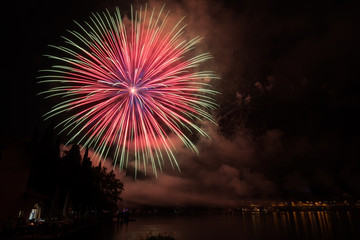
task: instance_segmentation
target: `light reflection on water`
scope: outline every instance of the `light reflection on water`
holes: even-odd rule
[[[91,239],[98,239],[101,234],[101,239],[124,240],[139,240],[140,236],[144,236],[151,231],[156,234],[159,233],[172,233],[177,240],[192,240],[205,239],[209,240],[228,239],[241,239],[245,240],[262,239],[360,239],[360,220],[358,212],[334,211],[310,211],[308,212],[282,212],[260,213],[241,213],[234,215],[197,215],[175,216],[144,216],[138,217],[136,221],[126,224],[108,223],[100,228],[96,234],[91,234]]]

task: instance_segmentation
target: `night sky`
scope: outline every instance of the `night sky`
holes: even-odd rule
[[[131,166],[127,172],[118,173],[125,187],[122,197],[127,204],[137,204],[171,206],[176,205],[236,206],[243,199],[356,199],[360,197],[360,97],[359,42],[360,4],[353,1],[257,1],[178,0],[166,1],[166,8],[171,10],[171,19],[178,19],[183,16],[188,27],[185,35],[191,37],[199,35],[205,38],[197,49],[212,54],[214,58],[206,63],[205,67],[214,71],[222,79],[211,82],[215,89],[221,93],[217,97],[218,109],[213,113],[219,125],[203,124],[212,140],[200,138],[195,142],[200,152],[199,156],[180,146],[176,155],[182,172],[172,170],[170,164],[166,164],[164,171],[156,179],[150,171],[146,176],[139,172],[137,181],[133,179]],[[12,139],[29,139],[36,142],[52,123],[43,121],[41,116],[49,106],[36,94],[43,89],[36,83],[37,70],[50,66],[49,60],[42,55],[51,52],[47,44],[62,45],[61,35],[66,35],[66,30],[75,28],[74,20],[81,22],[87,20],[91,12],[99,12],[108,8],[111,12],[117,5],[123,13],[129,13],[131,1],[99,0],[81,0],[39,1],[11,1],[3,10],[7,13],[1,23],[2,60],[1,117],[1,138],[3,143]],[[163,2],[150,1],[149,6],[161,7]],[[134,1],[136,7],[143,1]]]

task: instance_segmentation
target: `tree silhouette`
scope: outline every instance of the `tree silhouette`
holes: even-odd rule
[[[118,179],[116,177],[113,171],[107,173],[107,168],[100,166],[92,167],[90,159],[88,156],[88,150],[87,148],[82,161],[79,146],[73,145],[70,150],[65,152],[64,157],[61,158],[61,172],[60,176],[61,194],[61,200],[65,215],[66,215],[65,211],[71,206],[72,210],[76,212],[80,215],[86,216],[92,212],[96,212],[100,213],[105,210],[109,211],[113,211],[117,209],[117,204],[118,200],[121,200],[120,195],[123,190],[123,183]]]
[[[62,204],[63,214],[66,215],[67,210],[70,206],[70,201],[71,201],[73,209],[78,210],[78,206],[77,201],[79,190],[79,177],[81,162],[81,158],[80,149],[78,145],[73,145],[69,151],[65,151],[64,155],[61,159],[60,176],[60,204]]]
[[[80,216],[86,216],[106,210],[111,211],[117,209],[117,203],[123,190],[123,185],[119,179],[116,179],[114,172],[108,172],[106,168],[99,166],[93,167],[89,154],[89,149],[86,149],[84,156],[81,156],[79,145],[74,145],[60,157],[60,148],[61,138],[54,135],[53,128],[51,124],[41,136],[35,136],[32,145],[34,151],[32,155],[29,178],[27,184],[30,193],[24,193],[24,202],[31,194],[35,194],[33,198],[40,202],[41,200],[42,217],[54,217],[59,215],[63,215],[67,216],[69,208],[74,213]]]
[[[95,203],[99,210],[108,210],[112,211],[117,209],[117,204],[118,200],[121,200],[120,195],[123,190],[123,185],[121,181],[115,177],[114,171],[107,172],[107,168],[100,165],[93,168],[94,180],[93,190]]]

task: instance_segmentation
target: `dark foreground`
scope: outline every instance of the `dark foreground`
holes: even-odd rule
[[[89,240],[93,239],[110,240],[139,240],[152,233],[155,235],[159,233],[172,236],[178,240],[192,240],[205,239],[209,240],[228,239],[240,239],[244,240],[263,239],[360,239],[360,215],[359,211],[304,211],[292,212],[289,211],[285,212],[247,212],[232,214],[195,214],[164,216],[155,215],[137,216],[136,221],[131,221],[127,223],[118,223],[117,218],[91,222],[71,228],[70,226],[62,232],[57,232],[57,234],[39,234],[16,236],[11,239],[85,239]]]

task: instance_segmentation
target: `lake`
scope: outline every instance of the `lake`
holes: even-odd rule
[[[195,240],[204,239],[208,240],[229,239],[256,240],[254,239],[360,239],[360,218],[359,212],[343,211],[307,211],[305,212],[272,212],[268,213],[254,212],[237,213],[236,215],[214,214],[206,214],[175,216],[137,216],[136,221],[122,224],[115,221],[103,223],[85,232],[83,236],[87,239],[122,240],[139,240],[141,236],[144,236],[151,231],[155,234],[160,233],[169,233],[174,236],[177,240]]]

